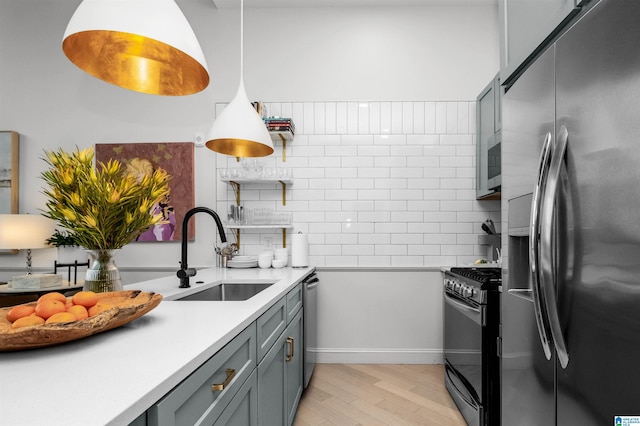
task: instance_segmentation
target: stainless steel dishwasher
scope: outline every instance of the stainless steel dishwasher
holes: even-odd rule
[[[319,284],[319,279],[314,271],[303,280],[303,302],[304,316],[303,320],[304,326],[304,388],[307,388],[315,366],[317,353],[316,354],[317,344],[317,287]]]

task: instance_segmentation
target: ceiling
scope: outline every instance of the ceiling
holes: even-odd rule
[[[245,7],[250,8],[277,8],[284,7],[288,8],[297,7],[373,7],[378,6],[387,7],[410,6],[466,6],[497,5],[498,0],[245,0]],[[240,0],[212,0],[217,9],[225,9],[238,8],[240,4]]]

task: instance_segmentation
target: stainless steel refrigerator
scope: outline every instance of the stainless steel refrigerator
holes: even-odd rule
[[[508,238],[503,238],[503,282],[501,302],[501,401],[503,426],[577,425],[591,426],[640,424],[640,0],[603,0],[594,5],[563,35],[539,56],[503,95],[502,177],[503,229],[508,229]]]

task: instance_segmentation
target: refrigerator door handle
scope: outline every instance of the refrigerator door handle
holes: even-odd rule
[[[568,140],[568,132],[564,124],[560,129],[551,160],[547,185],[542,202],[541,215],[541,222],[540,279],[542,292],[552,337],[560,364],[564,369],[568,366],[569,358],[559,319],[555,293],[557,275],[554,261],[557,248],[553,236],[556,206],[555,201],[559,188],[560,175],[565,156]]]
[[[545,191],[548,172],[551,156],[551,147],[553,140],[551,133],[549,131],[545,136],[538,166],[537,178],[532,197],[531,210],[530,237],[530,267],[531,287],[533,298],[534,312],[539,336],[546,359],[550,360],[552,356],[552,346],[551,335],[548,324],[543,311],[544,304],[542,300],[543,295],[540,288],[539,257],[540,218],[543,196]]]

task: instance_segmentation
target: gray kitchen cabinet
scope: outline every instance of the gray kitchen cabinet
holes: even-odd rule
[[[286,381],[285,407],[287,415],[287,424],[292,425],[294,421],[300,399],[304,388],[303,371],[303,356],[304,352],[303,343],[303,311],[299,310],[297,314],[288,326],[284,334],[287,336],[287,350],[290,351],[285,359]]]
[[[263,426],[282,425],[292,425],[303,388],[303,360],[302,309],[300,309],[282,334],[258,366],[258,423]]]
[[[286,327],[258,365],[258,423],[265,426],[280,425],[292,425],[303,389],[303,319],[302,286],[298,285],[288,293],[285,299],[286,303],[287,323]]]
[[[293,318],[297,312],[302,306],[303,302],[303,289],[301,285],[297,285],[294,289],[290,290],[286,296],[286,305],[287,319],[286,317],[287,324],[290,323]]]
[[[501,36],[500,51],[501,60],[500,73],[503,83],[510,84],[524,68],[528,62],[540,52],[550,39],[554,37],[579,10],[581,5],[588,0],[499,0],[500,38]]]
[[[302,284],[298,284],[276,302],[256,320],[148,410],[132,422],[129,426],[170,426],[193,425],[257,426],[292,425],[303,390],[303,367],[304,341]]]
[[[476,123],[477,127],[476,136],[477,151],[476,164],[476,199],[499,199],[501,186],[501,101],[503,92],[500,75],[498,73],[478,95],[476,105]]]
[[[243,331],[147,411],[147,425],[154,426],[212,425],[225,410],[239,390],[255,369],[256,363],[256,327],[254,322]]]
[[[277,302],[256,320],[257,328],[257,355],[258,363],[263,358],[274,344],[286,327],[287,322],[286,307],[286,295]]]

